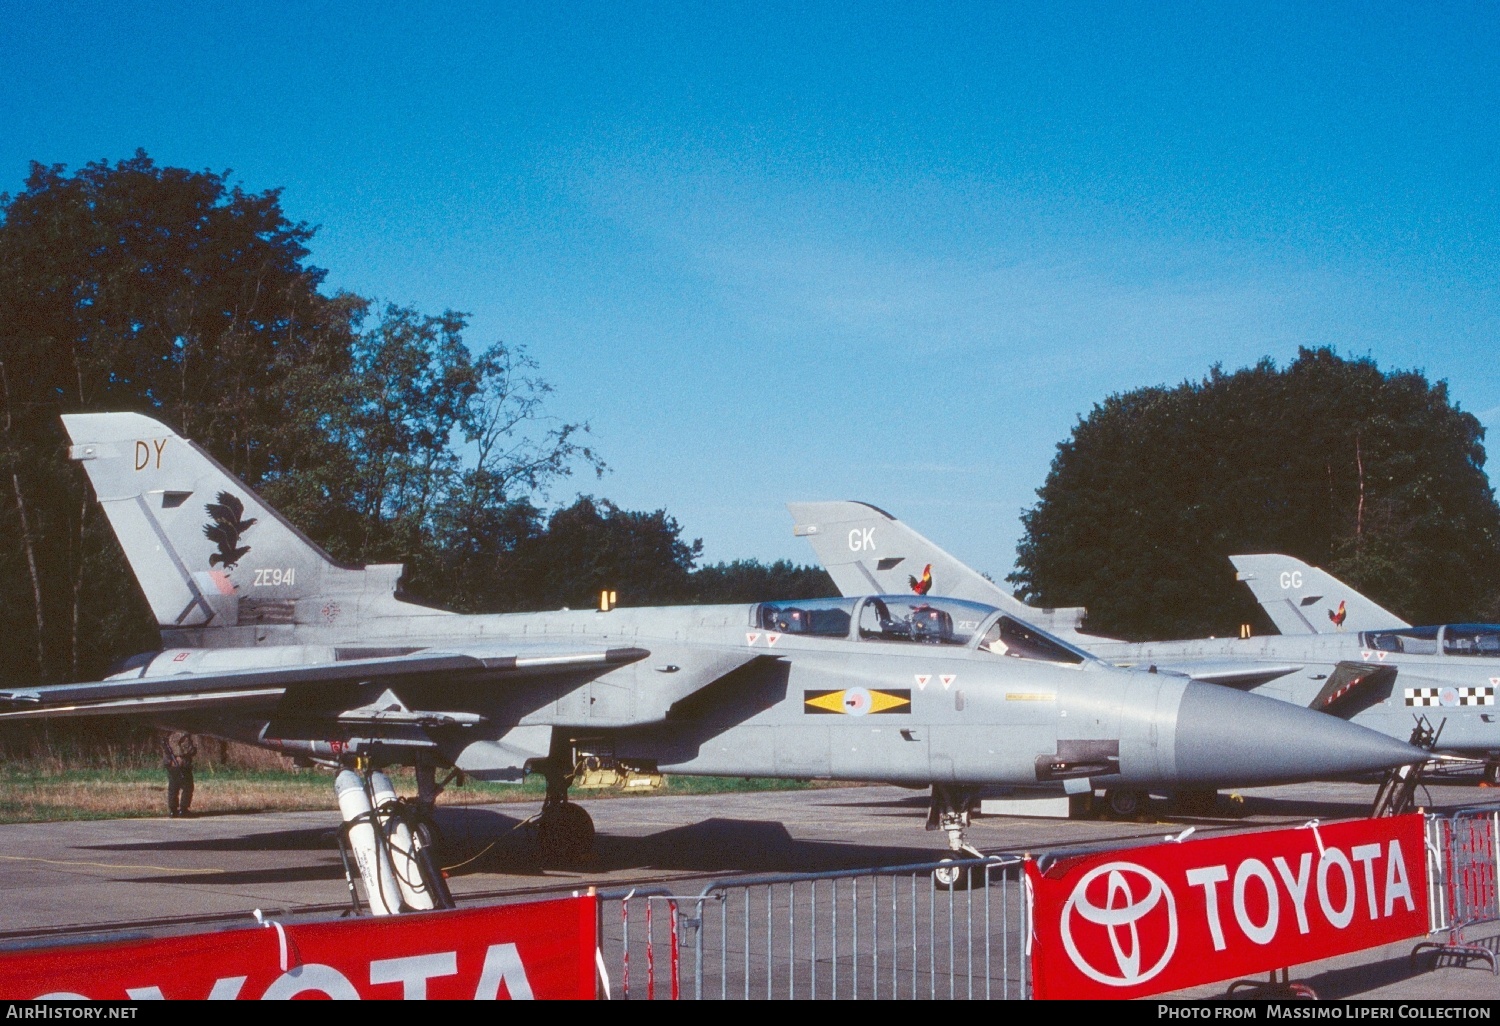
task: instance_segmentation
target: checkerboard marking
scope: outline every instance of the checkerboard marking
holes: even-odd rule
[[[1444,705],[1440,698],[1445,691],[1454,693],[1457,699],[1449,705],[1464,706],[1494,706],[1496,688],[1492,686],[1462,686],[1448,688],[1436,687],[1406,688],[1404,692],[1406,706],[1429,706],[1434,707]]]

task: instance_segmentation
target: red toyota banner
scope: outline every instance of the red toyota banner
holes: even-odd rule
[[[1033,988],[1037,998],[1132,998],[1263,973],[1424,934],[1429,930],[1423,816],[1411,815],[1168,843],[1065,859],[1040,872],[1032,861],[1026,867],[1033,894]]]
[[[333,998],[338,999],[471,999],[594,998],[596,902],[592,895],[575,898],[459,911],[447,911],[286,926],[272,925],[138,942],[78,946],[0,955],[0,999],[79,998],[100,1000]]]

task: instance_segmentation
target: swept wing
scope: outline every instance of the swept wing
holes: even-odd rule
[[[649,651],[639,648],[459,647],[423,650],[395,656],[201,673],[162,673],[94,682],[0,691],[0,719],[26,719],[88,715],[158,713],[201,708],[253,708],[274,706],[291,688],[372,684],[393,685],[439,679],[451,683],[524,682],[576,676],[591,671],[601,674],[648,657]]]

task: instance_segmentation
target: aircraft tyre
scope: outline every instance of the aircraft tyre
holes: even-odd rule
[[[548,863],[565,865],[577,863],[592,853],[595,839],[595,827],[589,814],[580,806],[571,802],[562,802],[545,809],[537,825],[537,840],[539,855]]]
[[[1126,789],[1112,789],[1106,792],[1106,803],[1111,817],[1120,820],[1131,819],[1140,814],[1145,804],[1145,796],[1142,792]]]
[[[1490,753],[1484,766],[1479,787],[1493,787],[1500,786],[1500,756],[1495,753]]]
[[[965,867],[949,865],[954,860],[945,858],[940,861],[945,864],[933,870],[932,877],[935,890],[943,891],[957,891],[970,889],[971,877],[974,871],[973,867]]]

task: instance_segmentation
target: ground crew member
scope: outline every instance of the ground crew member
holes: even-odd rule
[[[161,739],[163,754],[163,764],[167,774],[167,803],[170,818],[188,815],[194,791],[193,761],[198,751],[193,736],[186,732],[164,734]]]

